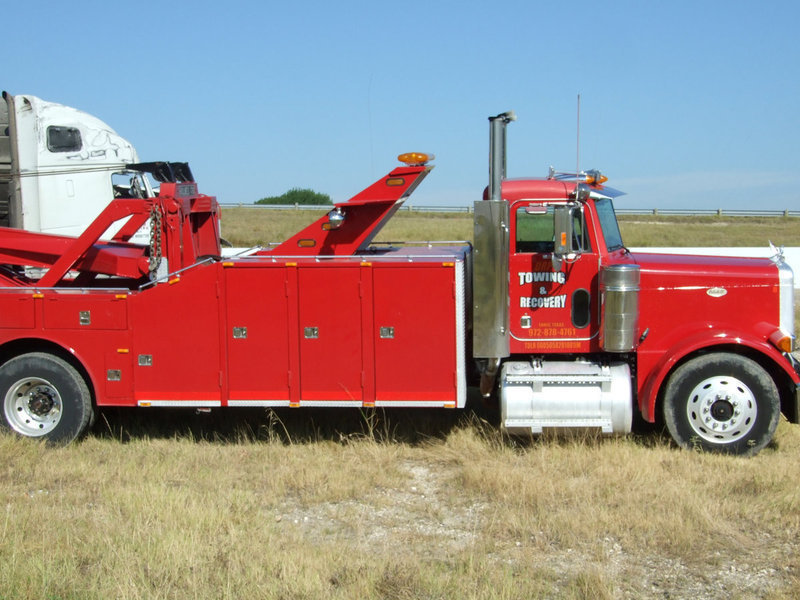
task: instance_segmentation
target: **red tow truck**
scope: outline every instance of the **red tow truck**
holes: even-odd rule
[[[82,435],[97,407],[397,407],[464,408],[469,384],[499,404],[502,426],[514,434],[534,434],[550,428],[596,428],[608,433],[630,432],[634,411],[650,422],[662,417],[678,445],[745,455],[755,454],[770,442],[781,414],[798,423],[798,367],[791,355],[793,339],[793,272],[781,259],[724,258],[630,253],[623,245],[613,207],[614,192],[598,172],[514,180],[505,178],[506,127],[514,113],[491,117],[490,183],[482,201],[476,201],[474,246],[467,243],[384,244],[372,242],[379,230],[432,169],[426,154],[401,154],[402,165],[282,244],[241,257],[221,257],[217,199],[200,193],[186,164],[152,163],[128,167],[152,173],[161,183],[157,198],[118,198],[77,238],[0,228],[0,394],[3,426],[28,437],[67,442]],[[131,235],[150,218],[150,244],[131,244]],[[109,242],[101,239],[107,228],[122,225]]]

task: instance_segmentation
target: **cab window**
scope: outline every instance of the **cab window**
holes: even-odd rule
[[[552,206],[545,207],[541,206],[529,207],[521,207],[516,210],[516,226],[515,253],[550,253],[554,251],[554,210]],[[590,252],[591,248],[588,238],[585,234],[585,224],[582,210],[576,209],[573,214],[573,247],[583,252]]]
[[[516,210],[516,229],[515,252],[520,253],[541,253],[554,252],[554,214],[553,207],[521,207]]]
[[[576,209],[573,213],[573,247],[582,252],[591,252],[591,246],[588,235],[586,235],[585,228],[585,221],[583,217],[583,211],[581,207],[580,211]]]
[[[77,128],[54,126],[47,127],[47,144],[49,152],[75,152],[81,150],[82,144],[80,132]]]

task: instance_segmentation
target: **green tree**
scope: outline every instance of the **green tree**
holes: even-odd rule
[[[262,198],[256,201],[256,204],[281,204],[292,205],[296,204],[301,205],[328,205],[333,204],[329,195],[316,192],[310,189],[293,188],[282,195]]]

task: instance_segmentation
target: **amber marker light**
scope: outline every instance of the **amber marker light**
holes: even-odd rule
[[[316,246],[316,241],[317,240],[305,238],[307,239],[300,239],[297,243],[298,247],[305,248],[312,248]]]
[[[398,160],[409,166],[422,166],[435,159],[435,155],[429,153],[413,152],[408,152],[398,156]]]
[[[769,337],[769,341],[778,349],[782,352],[789,353],[792,351],[793,341],[793,337],[790,335],[786,335],[782,330],[777,330]]]
[[[598,170],[592,170],[586,172],[585,177],[585,182],[591,185],[600,185],[604,183],[608,180],[608,177],[604,175]]]

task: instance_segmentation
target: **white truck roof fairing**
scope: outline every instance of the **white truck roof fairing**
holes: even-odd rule
[[[11,95],[4,93],[4,100],[8,103],[10,143],[15,146],[12,154],[10,196],[12,200],[10,225],[28,230],[73,235],[79,235],[113,198],[112,174],[124,171],[127,164],[139,162],[134,146],[102,120],[82,111],[30,95]]]

